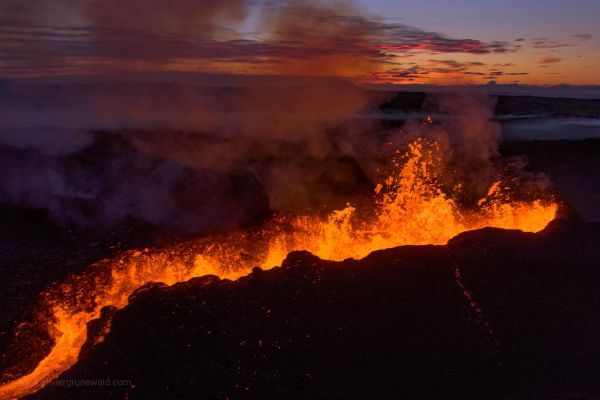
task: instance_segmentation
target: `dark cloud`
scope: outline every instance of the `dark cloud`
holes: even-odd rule
[[[575,39],[581,41],[587,41],[592,39],[593,35],[584,33],[580,33],[572,36]]]
[[[485,63],[479,62],[460,62],[455,60],[447,59],[442,60],[436,59],[431,59],[433,60],[429,60],[432,64],[437,65],[444,65],[451,68],[459,70],[471,67],[485,66]]]
[[[590,40],[593,36],[590,34],[583,33],[579,33],[571,36],[567,39],[560,41],[556,40],[552,40],[544,37],[532,39],[533,47],[540,49],[556,49],[564,47],[571,47],[576,46],[576,43],[573,43],[573,41],[578,42],[584,42]]]
[[[500,42],[485,42],[471,38],[459,39],[401,24],[390,24],[348,2],[287,0],[278,2],[256,2],[252,0],[206,0],[202,1],[176,0],[149,3],[138,0],[59,0],[49,3],[38,0],[5,0],[0,6],[0,54],[0,73],[6,75],[60,74],[172,68],[211,71],[244,72],[249,68],[255,73],[319,74],[332,75],[359,75],[371,72],[395,57],[408,57],[415,54],[466,53],[475,54],[502,53],[519,50],[517,45]],[[250,14],[259,35],[242,34]]]
[[[417,65],[414,65],[407,68],[394,68],[385,72],[381,73],[376,73],[372,74],[369,78],[372,82],[383,83],[394,83],[399,80],[406,81],[413,81],[427,78],[429,74],[429,71]]]
[[[418,51],[431,54],[444,53],[464,53],[477,54],[504,53],[514,51],[516,47],[503,42],[494,42],[488,43],[473,39],[451,39],[438,34],[415,30],[407,32],[406,27],[396,26],[397,33],[391,35],[393,43],[382,46],[384,50],[398,52]]]
[[[551,49],[565,47],[570,47],[574,46],[574,44],[555,41],[556,40],[551,40],[547,38],[535,38],[537,39],[532,39],[533,46],[534,48],[543,49]]]
[[[376,81],[380,83],[392,83],[399,80],[411,82],[430,78],[431,76],[446,75],[453,79],[462,79],[471,76],[485,75],[483,72],[471,70],[487,65],[485,63],[473,61],[462,62],[451,59],[430,59],[428,63],[421,64],[409,63],[403,63],[383,73],[374,74],[370,77],[371,82]]]
[[[485,74],[487,79],[498,79],[499,77],[520,76],[524,75],[528,75],[530,73],[524,72],[506,72],[502,70],[498,69],[491,69]]]
[[[562,61],[563,59],[558,57],[550,56],[545,56],[538,60],[538,63],[544,65],[557,63]]]

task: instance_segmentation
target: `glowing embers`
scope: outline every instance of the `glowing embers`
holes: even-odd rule
[[[301,249],[307,250],[324,259],[341,260],[348,258],[361,258],[376,250],[404,245],[443,244],[461,232],[486,227],[495,227],[536,232],[542,230],[555,216],[557,207],[555,203],[536,200],[530,202],[513,201],[499,189],[504,186],[499,182],[494,183],[485,198],[478,200],[478,208],[462,209],[456,200],[444,192],[438,182],[439,164],[443,162],[438,146],[418,139],[409,145],[408,152],[394,159],[394,166],[397,173],[388,177],[385,182],[376,186],[374,199],[367,206],[357,207],[348,205],[345,209],[334,211],[325,220],[315,216],[307,216],[273,222],[259,236],[268,243],[262,261],[255,264],[267,269],[280,262],[289,251]],[[216,252],[203,255],[214,269],[218,265],[232,265],[227,245],[221,245]]]
[[[51,313],[54,321],[48,329],[56,342],[49,355],[41,361],[33,372],[0,387],[0,398],[15,398],[34,392],[74,364],[87,336],[87,322],[99,318],[101,309],[106,306],[121,308],[127,304],[129,295],[147,282],[164,282],[169,285],[199,276],[210,274],[223,278],[234,279],[247,274],[255,265],[267,269],[279,264],[291,250],[307,250],[323,259],[340,260],[348,258],[361,258],[376,250],[404,245],[443,244],[461,232],[484,227],[495,227],[536,232],[542,230],[555,216],[558,204],[537,199],[530,201],[514,201],[504,190],[505,184],[499,181],[490,186],[486,196],[478,201],[475,208],[463,209],[457,200],[443,190],[439,182],[444,170],[443,154],[437,144],[419,139],[410,144],[406,153],[397,155],[392,164],[394,172],[384,182],[377,185],[373,199],[355,207],[350,205],[323,218],[318,216],[277,217],[260,229],[202,239],[163,250],[143,252],[132,251],[113,261],[94,266],[82,276],[72,278],[46,295],[47,308],[39,312]]]

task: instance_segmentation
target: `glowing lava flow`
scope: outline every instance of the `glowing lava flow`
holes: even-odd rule
[[[462,232],[487,226],[536,232],[542,230],[555,216],[558,207],[555,203],[536,200],[529,202],[512,201],[503,194],[501,181],[492,185],[487,196],[479,201],[477,210],[463,211],[452,198],[441,190],[434,171],[440,156],[436,146],[418,139],[409,146],[409,151],[395,162],[398,172],[376,187],[376,203],[368,209],[358,209],[349,205],[344,210],[335,211],[326,218],[310,216],[291,219],[277,218],[261,230],[196,241],[164,250],[150,251],[130,251],[116,260],[95,265],[82,276],[74,276],[47,297],[47,311],[53,317],[48,329],[55,341],[54,347],[33,371],[0,387],[0,399],[17,398],[36,391],[66,370],[76,362],[81,348],[87,338],[87,323],[98,318],[103,307],[110,306],[121,308],[127,305],[129,296],[138,288],[149,282],[163,282],[169,285],[207,274],[217,275],[222,278],[235,279],[246,274],[256,265],[267,269],[279,264],[291,250],[305,249],[325,259],[338,260],[363,257],[375,250],[403,245],[444,244],[451,238]]]

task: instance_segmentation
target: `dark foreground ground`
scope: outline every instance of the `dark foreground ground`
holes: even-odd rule
[[[47,388],[34,398],[109,398],[254,397],[333,397],[398,396],[403,398],[496,397],[536,398],[599,398],[600,366],[599,279],[600,235],[598,226],[588,222],[569,232],[526,235],[515,233],[471,233],[453,241],[449,247],[408,248],[385,251],[366,260],[330,267],[295,254],[286,261],[284,269],[256,274],[239,283],[194,281],[174,288],[155,288],[138,295],[131,306],[117,314],[108,340],[89,353],[62,378],[130,380],[135,387]],[[0,370],[7,371],[22,353],[24,362],[32,361],[30,344],[18,351],[12,346],[16,326],[33,318],[37,295],[48,285],[87,268],[93,262],[128,249],[167,245],[177,237],[161,234],[150,227],[134,223],[109,232],[68,230],[55,224],[44,211],[0,206],[0,273],[3,284],[0,290]],[[554,191],[586,221],[598,221],[600,141],[561,141],[504,142],[501,151],[507,157],[526,154],[532,170],[546,172],[552,179]],[[473,294],[474,305],[464,296],[462,285]],[[35,341],[48,341],[42,336]]]
[[[295,252],[280,269],[257,273],[237,283],[202,279],[168,288],[157,286],[138,292],[130,306],[116,314],[107,341],[83,354],[81,361],[60,379],[100,379],[131,381],[131,385],[84,388],[49,387],[32,398],[255,398],[344,397],[399,397],[399,398],[600,398],[600,140],[505,140],[500,149],[505,158],[526,155],[530,171],[543,172],[551,178],[553,189],[587,224],[555,227],[539,236],[490,230],[466,234],[452,241],[448,247],[409,247],[380,252],[364,260],[335,265]],[[116,228],[67,228],[56,223],[47,211],[0,202],[0,379],[22,358],[26,365],[42,356],[31,357],[31,347],[28,340],[14,349],[15,328],[24,321],[32,321],[38,294],[54,282],[60,282],[69,274],[83,271],[102,258],[112,257],[129,248],[159,247],[186,239],[139,221],[126,221]],[[561,118],[598,118],[598,101],[539,100],[530,98],[499,99],[496,115],[543,114]],[[80,171],[73,164],[94,170],[124,155],[136,160],[129,147],[96,143],[63,165],[68,170]],[[267,206],[254,181],[246,182],[244,175],[223,186],[218,181],[209,189],[196,185],[195,175],[183,182],[201,194],[219,188],[251,202],[253,213]],[[399,96],[392,108],[421,110],[424,96]],[[245,210],[234,202],[223,210],[227,217]],[[183,202],[195,213],[205,205],[202,201]],[[34,332],[34,341],[42,342],[47,349],[48,339],[42,332]],[[2,161],[21,155],[5,149]],[[35,159],[42,165],[53,157]],[[75,209],[89,209],[87,204],[78,204]],[[90,158],[98,163],[85,167]]]
[[[556,221],[540,234],[488,229],[461,234],[445,246],[409,246],[376,252],[361,261],[327,262],[301,251],[290,254],[280,268],[268,271],[258,270],[234,283],[207,276],[170,287],[158,284],[147,285],[132,296],[130,306],[113,314],[111,331],[102,343],[83,352],[79,362],[60,378],[66,380],[106,379],[131,382],[125,385],[113,384],[103,387],[46,387],[30,399],[97,398],[139,399],[230,398],[371,398],[460,399],[465,398],[600,399],[600,268],[600,225],[570,220]]]

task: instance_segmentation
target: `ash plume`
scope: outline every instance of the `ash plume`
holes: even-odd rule
[[[0,192],[3,201],[49,209],[56,219],[85,226],[112,225],[127,217],[198,231],[235,226],[267,210],[278,211],[308,209],[338,201],[365,181],[367,161],[378,154],[378,145],[368,137],[370,123],[355,119],[359,111],[373,102],[371,96],[350,84],[333,80],[320,80],[312,84],[279,88],[257,87],[224,89],[149,83],[34,86],[12,86],[5,89],[2,106],[3,122],[1,141],[3,145]]]
[[[375,108],[387,95],[361,90],[345,78],[367,76],[390,59],[389,51],[486,52],[507,50],[501,44],[449,38],[400,24],[387,24],[352,2],[287,0],[282,2],[224,1],[83,1],[61,0],[46,8],[38,1],[18,2],[9,0],[0,7],[6,27],[0,35],[0,51],[8,41],[28,40],[33,51],[28,57],[7,46],[8,57],[0,66],[3,73],[58,74],[55,83],[0,82],[0,201],[49,209],[55,220],[90,227],[113,225],[128,217],[191,231],[202,232],[244,224],[269,212],[299,212],[336,207],[370,189],[387,152],[390,133],[362,114]],[[470,165],[458,177],[487,165],[496,154],[493,145],[474,132],[497,129],[486,122],[490,112],[470,103],[478,127],[452,126],[461,135],[450,140],[470,143],[454,157]],[[225,65],[230,77],[247,76],[245,87],[229,87],[224,79],[199,85],[170,82],[151,82],[136,78],[135,71],[175,71],[183,66],[199,71],[217,71]],[[260,39],[243,31],[252,24]],[[69,21],[68,26],[56,26],[59,17]],[[134,75],[126,79],[118,77],[127,70]],[[489,182],[485,171],[482,176],[479,186]],[[112,71],[111,79],[94,78]],[[74,72],[94,75],[69,77]],[[16,31],[16,26],[27,26],[32,29]],[[53,35],[38,35],[36,31],[48,31]],[[471,183],[480,177],[467,177]]]
[[[496,99],[489,96],[463,95],[438,95],[429,99],[424,108],[450,116],[442,121],[439,127],[440,131],[434,133],[443,144],[447,155],[447,163],[446,167],[451,173],[447,175],[451,186],[462,184],[467,195],[473,198],[482,198],[492,183],[498,180],[501,170],[502,159],[499,153],[499,145],[501,138],[501,128],[499,123],[493,120],[493,115]]]
[[[403,126],[404,141],[411,141],[418,137],[424,137],[438,144],[444,161],[436,168],[444,170],[437,171],[446,192],[467,207],[476,205],[478,201],[486,196],[491,186],[501,180],[506,186],[502,189],[516,198],[527,198],[533,196],[544,199],[548,195],[547,190],[550,186],[549,178],[542,173],[535,173],[528,170],[528,159],[524,156],[515,156],[504,159],[500,153],[500,145],[502,141],[502,128],[499,122],[493,118],[497,97],[487,95],[468,93],[439,93],[427,95],[422,109],[427,113],[436,116],[432,124],[423,129],[421,121],[409,121]]]

